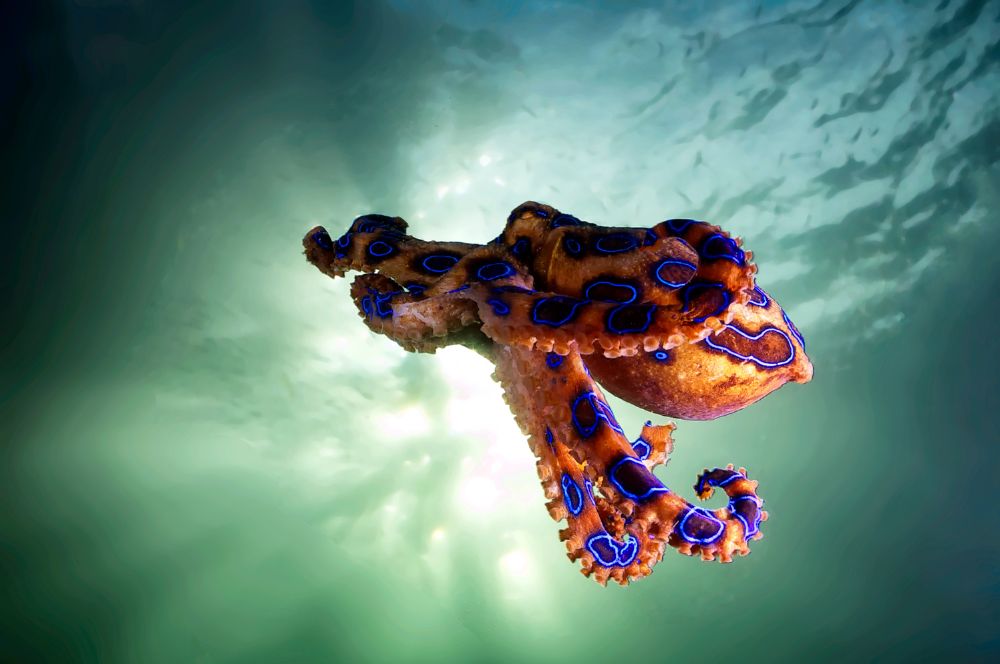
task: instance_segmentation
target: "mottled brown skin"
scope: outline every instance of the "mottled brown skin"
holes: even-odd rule
[[[553,519],[568,521],[560,536],[586,576],[623,583],[648,574],[668,544],[684,554],[725,561],[749,553],[749,541],[761,538],[760,523],[768,517],[744,468],[706,469],[694,486],[699,498],[707,498],[717,486],[730,498],[726,507],[711,511],[698,508],[668,489],[650,472],[670,454],[672,425],[647,425],[631,444],[616,421],[597,383],[637,406],[660,414],[687,419],[712,419],[744,407],[790,381],[807,382],[813,373],[800,335],[776,302],[755,284],[752,255],[717,226],[691,220],[669,220],[648,228],[607,228],[584,222],[544,204],[528,202],[514,209],[501,236],[486,245],[421,241],[406,234],[407,224],[400,217],[360,216],[336,242],[319,226],[303,239],[307,259],[331,278],[358,270],[350,292],[365,324],[411,351],[430,352],[449,344],[466,345],[493,361],[508,403],[538,459],[538,471]]]

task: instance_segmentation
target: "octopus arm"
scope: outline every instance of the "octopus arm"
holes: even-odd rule
[[[366,215],[355,220],[347,232],[334,240],[322,226],[313,227],[302,240],[307,260],[328,276],[339,277],[350,271],[384,274],[417,295],[436,282],[456,265],[462,257],[481,245],[457,242],[427,242],[405,234],[406,222],[400,218],[380,215]]]
[[[351,287],[352,298],[364,323],[374,332],[387,336],[408,351],[431,352],[446,345],[459,344],[474,346],[478,323],[477,311],[474,303],[457,293],[453,293],[430,297],[423,297],[408,293],[395,281],[382,274],[364,274],[356,277]],[[460,334],[467,330],[469,334]]]
[[[706,470],[694,485],[699,497],[707,498],[715,487],[722,487],[730,498],[728,507],[713,511],[697,507],[673,493],[652,474],[648,457],[644,463],[622,431],[596,383],[589,376],[578,353],[564,355],[542,353],[515,346],[494,346],[495,376],[504,387],[506,399],[537,455],[539,472],[553,518],[567,520],[567,528],[561,532],[572,560],[581,560],[582,572],[605,584],[609,578],[623,584],[648,574],[667,544],[688,555],[700,554],[703,559],[729,562],[735,554],[749,554],[748,540],[760,538],[759,523],[767,517],[756,491],[757,483],[748,479],[744,470],[731,468]],[[646,426],[640,439],[648,436],[655,445],[654,462],[665,460],[670,447],[669,428]],[[544,395],[544,402],[537,404],[538,395]]]

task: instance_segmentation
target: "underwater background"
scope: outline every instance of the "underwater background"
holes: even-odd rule
[[[0,662],[506,662],[681,661],[733,656],[745,661],[995,661],[1000,654],[1000,531],[997,527],[1000,183],[1000,2],[816,0],[725,2],[392,2],[80,0],[12,6],[0,24],[4,323],[0,327],[0,614]],[[339,235],[359,213],[403,215],[419,238],[481,242],[496,237],[512,207],[533,198],[599,224],[645,226],[675,216],[709,220],[744,238],[760,268],[759,283],[779,300],[806,337],[816,378],[783,389],[739,413],[711,422],[677,422],[675,453],[660,477],[686,497],[699,470],[734,462],[758,479],[771,516],[750,556],[722,566],[667,553],[652,575],[625,588],[597,586],[570,563],[546,510],[530,451],[491,378],[492,365],[463,347],[417,356],[366,330],[348,297],[349,280],[330,280],[306,263],[300,237],[316,223]],[[610,398],[625,431],[636,435],[648,414]]]

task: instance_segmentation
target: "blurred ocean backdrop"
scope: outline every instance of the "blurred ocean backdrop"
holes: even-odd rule
[[[813,0],[724,2],[240,1],[80,0],[8,3],[0,20],[3,232],[0,415],[0,662],[688,662],[733,657],[743,661],[995,661],[1000,654],[1000,530],[997,523],[1000,242],[1000,1]],[[527,199],[542,200],[595,223],[645,226],[673,216],[708,219],[743,237],[760,265],[760,283],[780,300],[807,339],[816,379],[785,388],[744,411],[713,422],[678,422],[674,459],[660,477],[685,496],[700,469],[735,462],[758,478],[771,516],[751,555],[728,565],[702,563],[669,551],[650,577],[627,587],[598,587],[569,562],[545,507],[531,455],[481,357],[462,348],[416,356],[367,331],[348,298],[348,280],[331,281],[305,262],[299,239],[315,223],[340,234],[357,214],[377,212],[404,216],[419,237],[483,242],[498,234],[511,208]],[[637,432],[647,414],[611,399],[627,432]]]

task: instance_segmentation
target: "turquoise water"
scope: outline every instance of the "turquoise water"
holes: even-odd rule
[[[8,22],[3,166],[5,311],[0,358],[2,660],[18,662],[446,662],[677,661],[736,656],[748,661],[987,661],[1000,650],[1000,545],[994,516],[997,387],[1000,208],[1000,2],[531,3],[443,2],[128,3],[110,0],[32,5]],[[367,331],[355,315],[346,280],[331,281],[304,262],[299,238],[318,222],[338,233],[359,213],[401,214],[423,238],[483,242],[497,235],[510,209],[527,198],[544,201],[596,223],[646,225],[668,217],[703,217],[743,237],[760,265],[759,282],[779,299],[807,338],[817,376],[715,422],[678,422],[673,460],[659,476],[683,492],[701,469],[736,462],[758,477],[771,517],[751,556],[723,567],[668,553],[651,576],[626,588],[597,586],[567,561],[544,502],[527,445],[511,419],[486,361],[463,348],[416,356]],[[648,414],[612,399],[625,430],[636,433]]]

